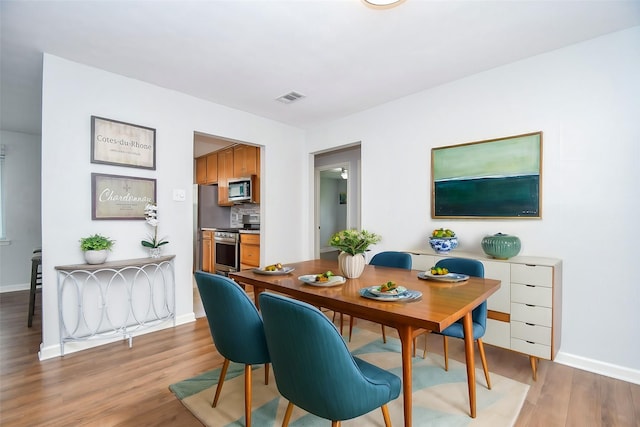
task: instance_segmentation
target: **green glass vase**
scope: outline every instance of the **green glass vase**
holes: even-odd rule
[[[521,240],[516,236],[500,233],[498,233],[491,236],[485,236],[482,240],[481,245],[483,250],[487,255],[497,259],[508,259],[517,255],[520,251],[521,247]]]

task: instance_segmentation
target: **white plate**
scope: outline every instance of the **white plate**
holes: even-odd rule
[[[464,281],[469,279],[468,275],[456,273],[449,273],[445,275],[435,275],[428,271],[418,273],[418,277],[422,279],[426,279],[430,280],[446,282],[459,282]]]
[[[283,275],[288,274],[295,270],[295,269],[291,267],[283,266],[284,267],[280,270],[268,271],[263,269],[257,268],[253,268],[253,272],[257,274],[270,275]]]
[[[376,286],[368,287],[368,291],[373,294],[378,296],[387,297],[396,297],[406,292],[406,288],[402,286],[398,286],[397,288],[392,291],[388,292],[384,292],[380,291],[381,284]]]
[[[422,293],[419,291],[407,290],[403,293],[397,296],[381,296],[374,294],[370,292],[371,287],[366,288],[362,288],[359,292],[361,296],[367,298],[379,301],[392,302],[409,302],[417,300],[422,297]]]
[[[312,286],[325,287],[337,286],[338,285],[343,284],[347,281],[344,277],[335,275],[330,277],[328,281],[324,282],[318,282],[314,280],[317,275],[313,274],[314,275],[307,275],[299,276],[298,279],[303,282]]]

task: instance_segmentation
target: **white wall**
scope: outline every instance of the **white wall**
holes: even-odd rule
[[[30,282],[31,260],[34,249],[41,246],[40,171],[40,136],[8,131],[1,131],[0,136],[0,143],[5,145],[6,151],[3,172],[5,215],[5,224],[7,232],[7,240],[0,243],[0,292],[29,289]]]
[[[59,354],[58,342],[59,338],[55,265],[84,263],[78,244],[79,237],[100,232],[116,240],[110,260],[146,257],[147,253],[139,241],[149,233],[143,221],[91,221],[91,172],[152,178],[157,180],[157,200],[159,208],[159,235],[167,235],[170,243],[163,248],[165,253],[175,254],[177,322],[193,320],[192,291],[193,237],[193,131],[234,139],[264,146],[262,184],[263,258],[289,262],[300,258],[308,246],[305,232],[309,226],[298,207],[307,205],[303,195],[306,185],[306,167],[304,161],[303,131],[262,118],[207,102],[172,91],[45,54],[43,63],[42,184],[42,234],[44,285],[43,294],[43,346],[40,357],[45,358]],[[99,116],[156,128],[156,171],[90,163],[90,115]],[[187,195],[185,202],[172,201],[173,189],[184,189]]]
[[[522,255],[558,257],[563,260],[562,357],[565,361],[597,369],[610,367],[640,378],[640,323],[637,315],[640,290],[635,266],[638,260],[640,193],[640,26],[505,66],[404,98],[340,120],[308,134],[309,151],[314,152],[356,140],[361,141],[362,165],[362,227],[382,235],[385,249],[428,249],[427,234],[435,227],[448,227],[458,232],[461,250],[481,252],[480,241],[484,235],[500,232],[518,235],[522,241]],[[430,148],[526,133],[543,130],[542,220],[432,220],[430,214]]]

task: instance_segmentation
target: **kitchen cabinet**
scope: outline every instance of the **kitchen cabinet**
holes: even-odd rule
[[[207,156],[207,183],[216,183],[218,180],[218,153],[212,153]]]
[[[217,151],[204,156],[199,157],[195,159],[195,168],[196,184],[212,184],[218,182],[218,156]]]
[[[244,270],[256,268],[260,267],[260,235],[258,234],[240,233],[240,269]]]
[[[195,159],[195,183],[204,185],[218,183],[218,204],[222,206],[232,206],[233,204],[228,201],[228,180],[234,178],[250,177],[255,176],[253,202],[260,203],[260,147],[239,144],[199,157]]]
[[[260,148],[255,146],[243,145],[237,145],[233,147],[233,178],[240,178],[254,176],[256,178],[252,181],[253,185],[253,194],[252,198],[254,203],[260,203]]]
[[[224,206],[231,206],[234,204],[228,201],[228,179],[233,178],[234,158],[234,149],[230,147],[217,152],[218,193],[218,204]]]
[[[202,270],[206,272],[215,273],[215,247],[213,239],[213,231],[209,230],[203,230],[202,233],[201,246],[202,244]]]
[[[207,184],[207,156],[202,156],[195,159],[195,184]]]
[[[561,329],[561,307],[562,261],[554,258],[519,256],[506,260],[497,260],[481,254],[454,251],[447,255],[420,251],[408,251],[412,256],[414,270],[425,270],[434,265],[441,259],[451,257],[459,257],[477,259],[483,263],[485,270],[485,277],[501,280],[501,288],[487,300],[488,310],[487,328],[483,340],[486,343],[512,350],[529,356],[534,379],[537,375],[537,363],[539,358],[550,360],[554,359],[560,347]]]
[[[246,177],[258,174],[258,165],[259,147],[244,145],[237,145],[233,147],[233,154],[234,158],[233,165],[233,177],[236,178]]]

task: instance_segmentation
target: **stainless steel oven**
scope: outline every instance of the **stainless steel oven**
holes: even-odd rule
[[[214,231],[215,273],[228,276],[229,272],[234,272],[239,271],[240,264],[239,249],[239,231],[217,230]]]

